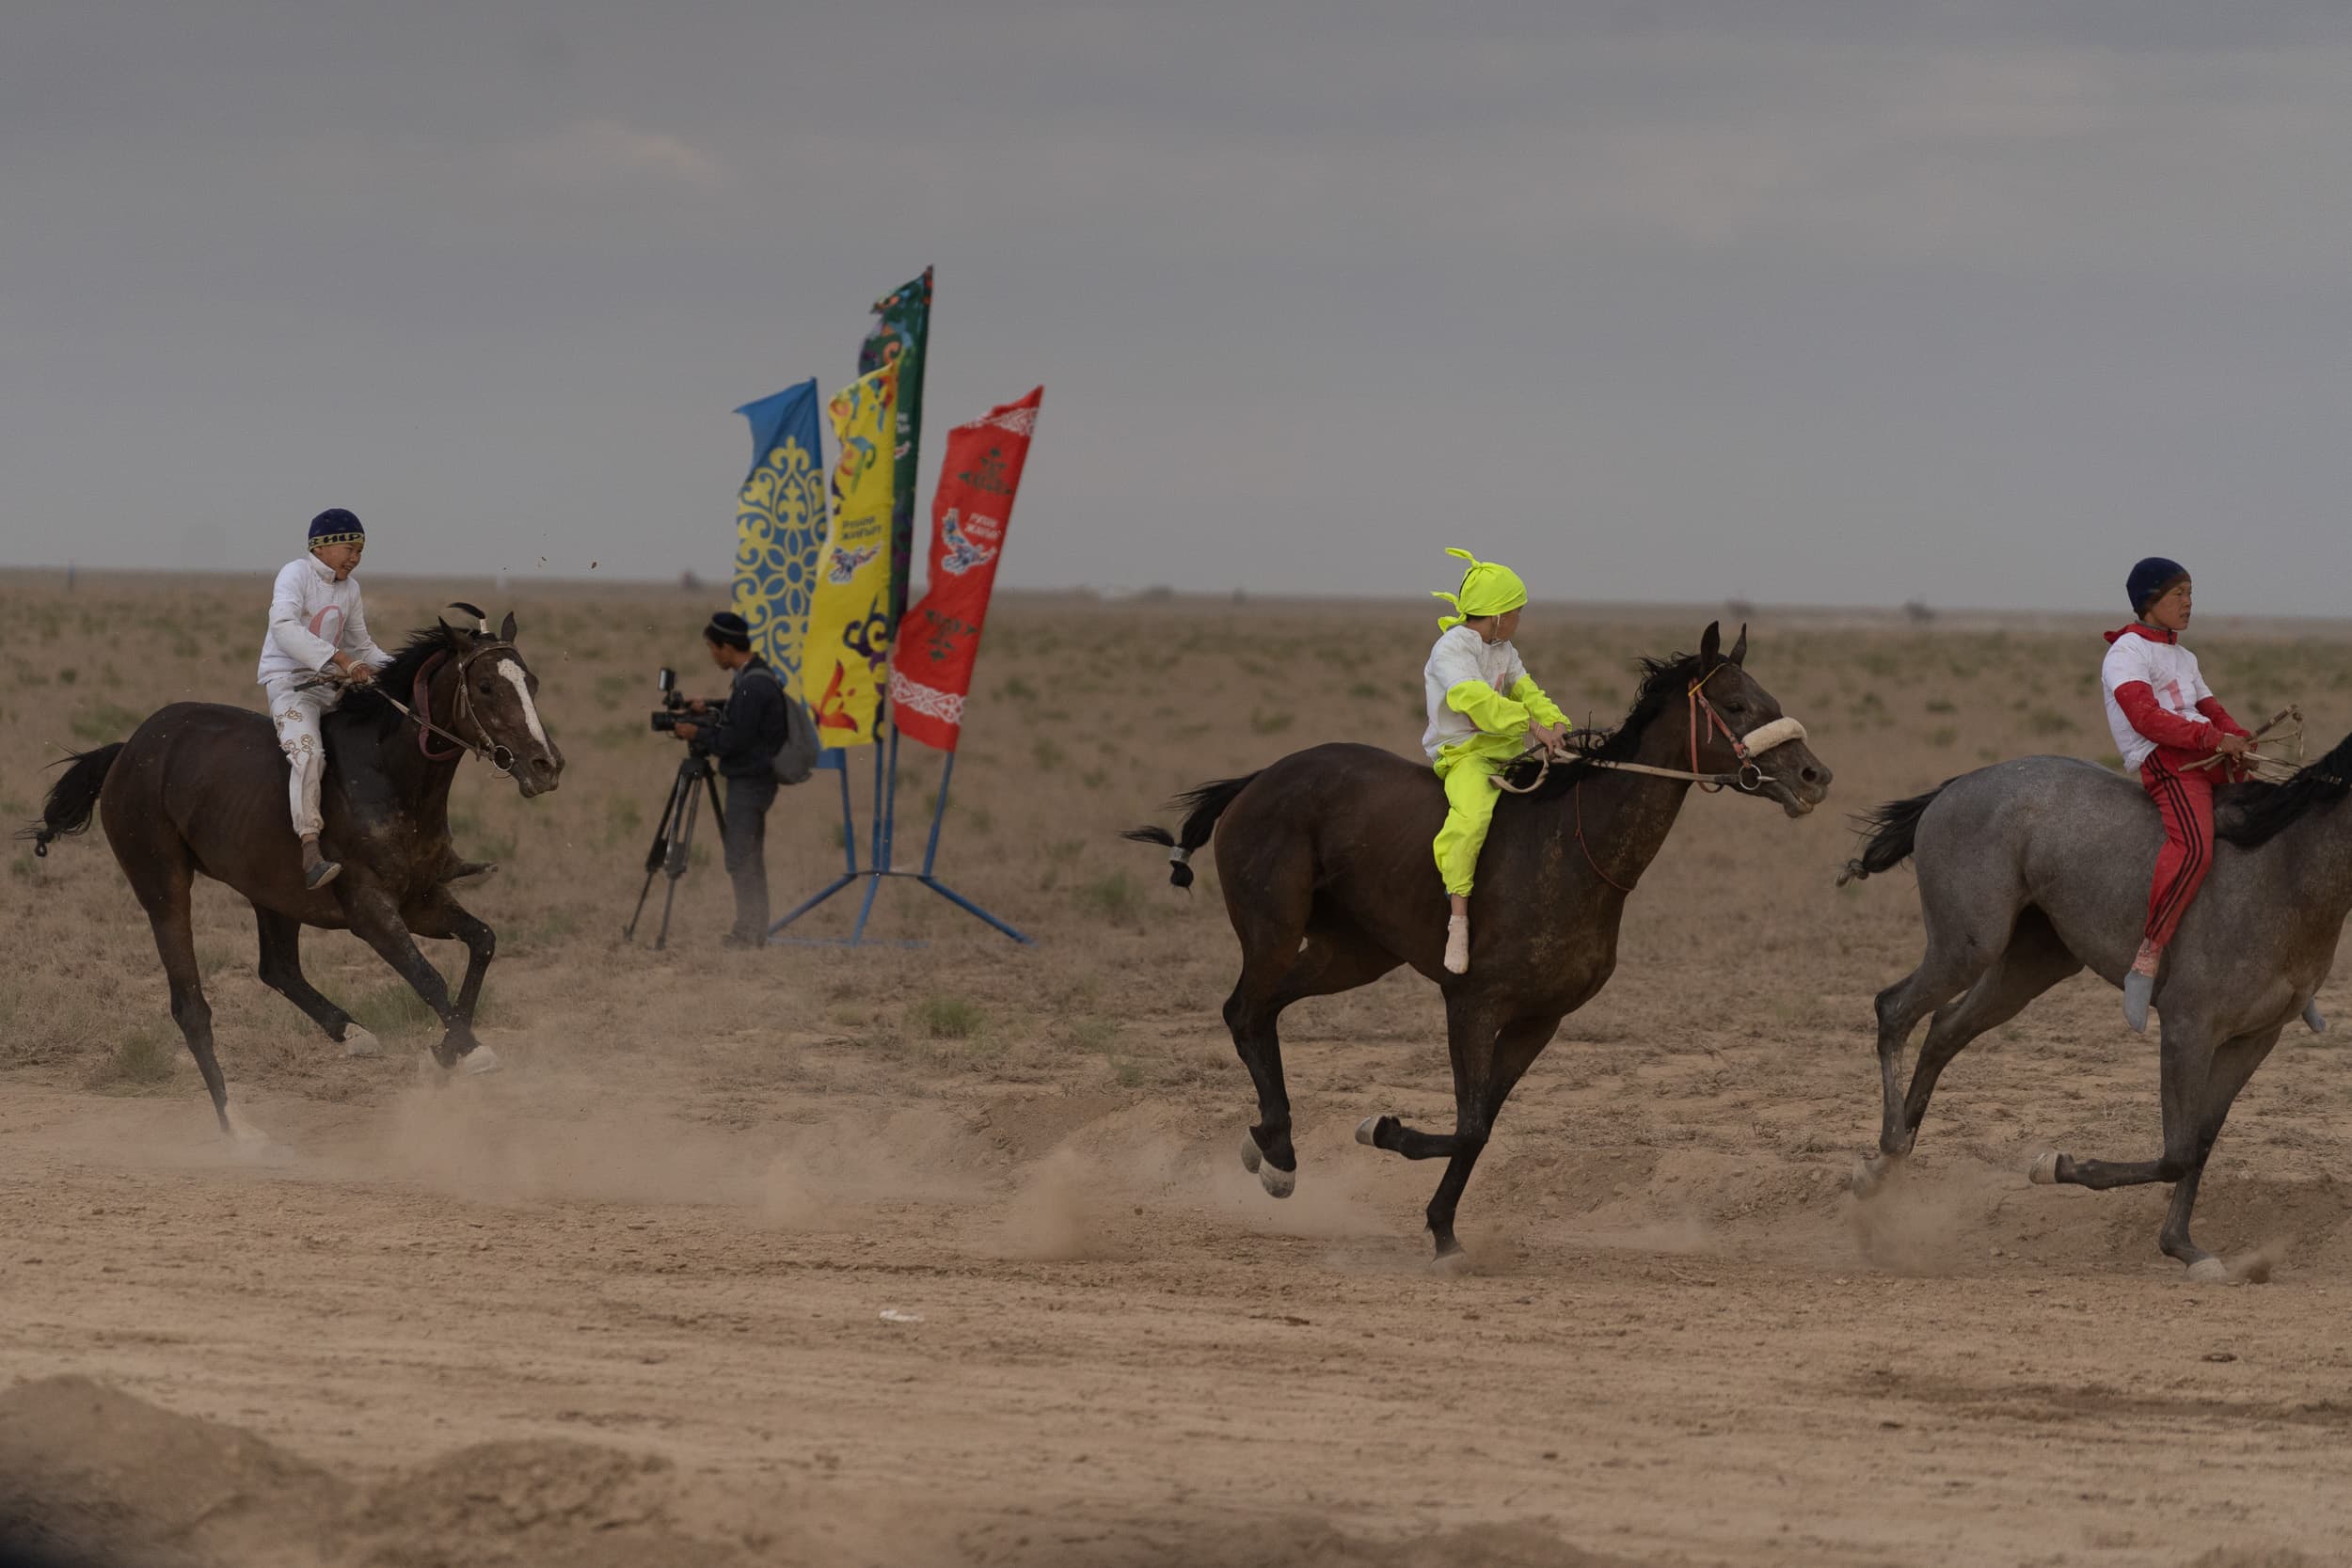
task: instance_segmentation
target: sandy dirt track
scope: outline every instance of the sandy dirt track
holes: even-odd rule
[[[1440,1121],[1450,1104],[1434,990],[1409,976],[1292,1012],[1284,1039],[1303,1151],[1297,1196],[1268,1199],[1232,1157],[1250,1097],[1215,1016],[1233,962],[1215,888],[1174,895],[1150,852],[1110,839],[1174,788],[1340,735],[1404,747],[1418,611],[1301,611],[1297,661],[1175,648],[1178,607],[1018,607],[992,633],[950,877],[1045,939],[1035,952],[1000,951],[905,895],[891,929],[934,942],[917,953],[715,953],[724,884],[714,864],[689,879],[676,948],[658,956],[616,942],[649,820],[619,826],[625,801],[657,799],[674,755],[627,733],[644,703],[602,684],[683,654],[683,607],[653,596],[525,607],[571,772],[543,812],[466,780],[470,828],[509,863],[470,903],[502,931],[484,1033],[512,1070],[448,1084],[422,1077],[388,1001],[386,1058],[345,1061],[251,975],[249,919],[215,889],[199,920],[225,1066],[271,1146],[246,1156],[219,1141],[184,1060],[147,1068],[164,990],[141,921],[98,837],[10,871],[8,927],[25,932],[0,1021],[0,1503],[58,1539],[164,1562],[2097,1564],[2267,1568],[2352,1560],[2352,1193],[2341,1184],[2352,1093],[2334,1037],[2285,1043],[2243,1098],[2206,1182],[2200,1237],[2272,1267],[2268,1285],[2194,1289],[2153,1246],[2165,1195],[2029,1188],[2035,1148],[2134,1156],[2155,1141],[2154,1051],[2115,1023],[2113,992],[2077,981],[1970,1051],[1947,1075],[1907,1180],[1865,1207],[1842,1184],[1876,1121],[1867,1001],[1917,950],[1907,878],[1831,893],[1843,831],[1732,800],[1696,801],[1632,906],[1617,981],[1566,1029],[1510,1104],[1461,1211],[1477,1275],[1432,1277],[1418,1217],[1438,1172],[1355,1146],[1349,1132],[1371,1110]],[[2039,717],[2074,709],[2081,627],[2007,628],[1979,670],[1897,627],[1761,625],[1752,666],[1812,728],[1849,810],[1972,765],[1972,751],[2104,750],[2104,736]],[[2343,629],[2238,629],[2208,672],[2302,698],[2329,739],[2352,719]],[[97,664],[66,625],[54,644],[2,642],[9,814],[28,806],[38,743],[92,699],[22,673]],[[1562,617],[1529,662],[1600,713],[1621,707],[1627,653],[1694,641],[1697,627]],[[1132,682],[1145,654],[1193,663],[1119,726],[1084,718],[1085,693],[1035,694],[1075,656]],[[202,617],[234,618],[227,592],[187,603],[190,691],[243,700]],[[386,977],[342,936],[305,948],[320,989],[352,1005]],[[830,851],[818,812],[776,829],[779,891],[815,882]],[[1300,669],[1343,695],[1336,710],[1299,700]]]

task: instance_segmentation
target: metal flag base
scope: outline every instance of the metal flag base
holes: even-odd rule
[[[894,840],[898,732],[891,727],[885,758],[883,746],[876,745],[875,813],[869,866],[859,867],[846,751],[828,750],[818,765],[840,772],[845,870],[837,879],[770,925],[771,943],[854,946],[870,944],[865,934],[882,881],[891,878],[915,881],[1016,942],[1033,946],[1032,939],[939,880],[933,874],[956,758],[954,752],[947,753],[920,871],[891,865]],[[866,886],[851,931],[846,938],[823,939],[778,936],[797,920],[862,880]],[[887,945],[920,946],[922,942],[900,941]]]

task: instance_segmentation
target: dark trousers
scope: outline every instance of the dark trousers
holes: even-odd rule
[[[764,861],[765,817],[780,787],[772,776],[765,778],[727,778],[724,806],[724,863],[733,886],[737,909],[732,937],[739,942],[760,944],[766,941],[770,907]]]

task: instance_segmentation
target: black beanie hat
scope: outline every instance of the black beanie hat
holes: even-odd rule
[[[364,538],[364,529],[355,514],[345,509],[331,508],[317,515],[310,522],[308,534],[308,546],[313,549],[326,546],[362,542]]]
[[[2185,567],[2167,558],[2152,557],[2137,562],[2127,576],[2127,589],[2135,617],[2144,612],[2148,607],[2190,575]]]
[[[750,645],[749,625],[741,615],[731,610],[722,610],[713,615],[704,633],[706,641],[748,652]]]

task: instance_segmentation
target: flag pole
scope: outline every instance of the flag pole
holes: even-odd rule
[[[957,753],[949,751],[946,758],[925,854],[918,880],[945,899],[1024,945],[1033,945],[1032,941],[1016,928],[937,879],[933,874]]]

